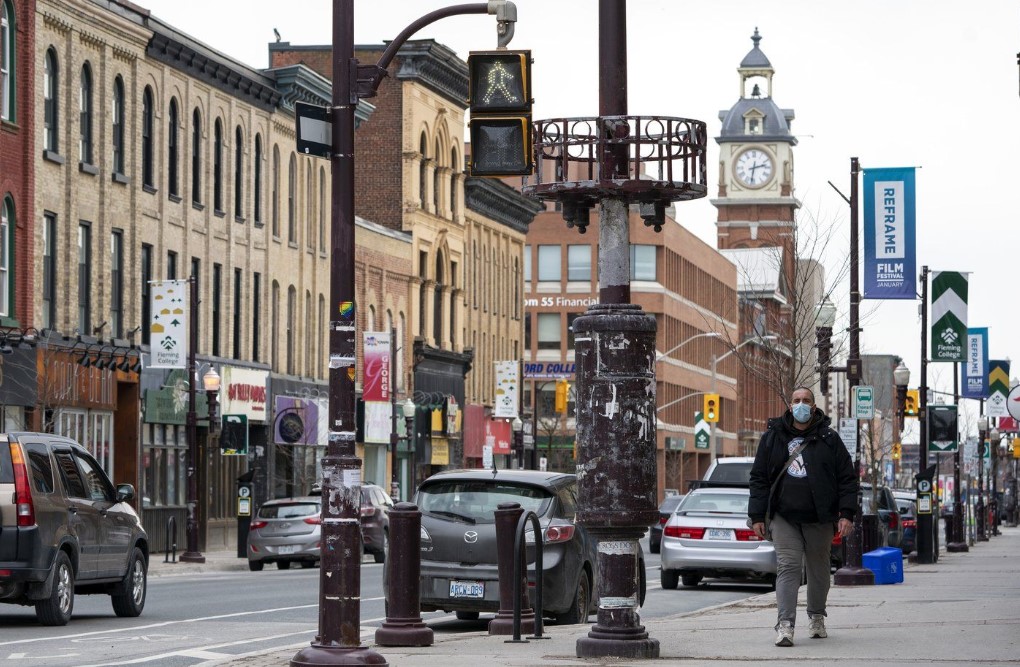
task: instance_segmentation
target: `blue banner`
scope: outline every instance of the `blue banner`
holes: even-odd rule
[[[961,396],[966,398],[983,399],[987,396],[989,368],[988,349],[988,328],[969,328],[965,352],[965,361],[961,363],[963,372],[962,377]]]
[[[916,299],[916,237],[915,168],[881,168],[864,170],[863,185],[864,253],[863,299]]]

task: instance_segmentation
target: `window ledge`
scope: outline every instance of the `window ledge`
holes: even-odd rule
[[[218,209],[214,209],[213,213],[214,213],[215,217],[222,218],[224,218],[226,214],[223,210]]]
[[[182,200],[182,199],[183,198],[178,195],[174,194],[168,194],[168,198],[171,202],[179,204]]]
[[[242,224],[246,222],[246,220],[243,216],[237,215],[234,216],[234,222]]]
[[[4,118],[0,120],[0,126],[4,131],[16,134],[20,132],[20,127],[16,122],[9,119]]]
[[[147,184],[143,184],[143,191],[150,194],[155,194],[157,193],[157,189],[151,185]]]
[[[196,201],[192,201],[192,206],[195,210],[202,211],[204,210],[205,206],[201,203]]]
[[[58,153],[54,151],[48,150],[43,150],[43,156],[44,160],[60,165],[65,164],[65,158]]]
[[[130,180],[127,176],[123,174],[115,171],[112,175],[112,181],[119,184],[126,185],[130,184]]]
[[[79,172],[95,176],[99,174],[99,168],[96,166],[89,163],[83,162],[79,162]]]
[[[297,249],[298,245],[296,241],[288,241],[287,246],[293,249]]]
[[[257,220],[256,219],[252,225],[256,228],[260,228],[260,229],[265,227],[265,223],[261,221]]]

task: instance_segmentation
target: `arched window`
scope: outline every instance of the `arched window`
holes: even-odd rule
[[[243,134],[241,126],[237,126],[235,132],[235,144],[234,167],[235,172],[233,197],[234,201],[234,216],[238,219],[242,219],[243,205]]]
[[[421,136],[420,145],[419,191],[420,199],[420,206],[422,210],[426,209],[427,201],[427,141],[424,131]]]
[[[201,193],[201,187],[202,183],[201,176],[201,124],[202,120],[200,110],[196,107],[193,112],[192,127],[192,176],[191,180],[192,196],[192,202],[196,204],[200,204],[202,200]]]
[[[83,66],[81,72],[79,95],[80,143],[80,150],[79,155],[81,163],[91,165],[93,156],[93,79],[90,65],[86,62]]]
[[[167,135],[168,149],[167,161],[168,165],[168,196],[180,197],[179,166],[179,111],[176,99],[171,99],[169,107]]]
[[[44,65],[44,149],[55,153],[59,153],[59,79],[59,71],[56,50],[51,46],[46,53]]]
[[[315,358],[316,338],[314,335],[305,336],[307,341],[305,359],[305,376],[312,377],[314,371],[313,366],[313,359]],[[310,291],[306,290],[304,314],[304,322],[311,324],[312,303]]]
[[[433,174],[433,206],[434,212],[437,216],[441,214],[441,173],[439,160],[441,155],[439,142],[437,140],[434,153],[436,162]]]
[[[223,211],[223,159],[222,151],[223,141],[223,134],[221,121],[218,117],[214,124],[213,178],[214,184],[214,199],[213,203],[215,211],[219,212]]]
[[[280,310],[280,287],[278,281],[273,281],[271,291],[271,308],[270,319],[271,341],[271,366],[277,370],[280,368],[279,352]]]
[[[279,147],[275,144],[273,148],[271,206],[272,206],[271,213],[271,229],[273,237],[279,237],[280,233],[279,218],[279,200],[280,162]]]
[[[13,7],[10,0],[0,0],[0,118],[7,120],[15,120],[15,60],[16,56],[14,16]]]
[[[288,179],[288,243],[297,243],[296,230],[297,225],[296,220],[296,156],[292,153],[289,160]]]
[[[119,75],[114,79],[112,113],[112,126],[113,172],[119,174],[124,174],[124,87],[122,79]]]
[[[325,196],[326,184],[325,171],[323,167],[320,167],[319,174],[319,209],[318,213],[319,219],[319,250],[324,253],[326,249],[326,201]]]
[[[6,195],[0,204],[0,316],[13,317],[14,269],[13,259],[14,255],[15,240],[14,236],[16,227],[14,204],[10,197]]]
[[[433,312],[433,338],[437,347],[442,348],[443,346],[442,326],[443,322],[443,289],[444,275],[443,258],[442,253],[437,253],[435,268],[435,278]]]
[[[261,208],[262,190],[262,143],[260,135],[256,134],[255,141],[253,170],[254,182],[254,194],[253,209],[254,225],[259,226],[263,225]]]
[[[315,182],[313,174],[312,161],[307,157],[305,170],[306,190],[306,245],[309,250],[314,250],[315,245],[314,186]]]
[[[396,385],[398,389],[403,390],[405,385],[404,370],[404,357],[406,352],[407,346],[404,341],[406,329],[405,316],[403,312],[399,312],[398,317],[397,340],[399,349],[396,356]]]
[[[321,346],[323,339],[323,333],[325,330],[325,297],[320,293],[318,301],[318,314],[317,325],[314,334]],[[317,377],[321,378],[324,377],[324,372],[323,361],[327,355],[325,350],[317,356],[316,363]]]
[[[295,351],[296,335],[295,327],[297,314],[296,311],[296,288],[292,285],[288,290],[286,333],[286,345],[287,357],[286,370],[287,374],[292,375],[296,374],[296,355]]]
[[[458,157],[456,149],[452,149],[451,152],[450,174],[449,207],[450,205],[451,218],[456,219],[457,207],[457,175],[459,171]]]
[[[367,318],[365,329],[367,331],[375,331],[376,321],[375,315],[376,315],[374,306],[370,305],[368,309]]]
[[[142,140],[141,144],[142,158],[142,178],[143,186],[154,188],[154,177],[153,124],[154,113],[152,88],[147,85],[143,92],[142,109]]]

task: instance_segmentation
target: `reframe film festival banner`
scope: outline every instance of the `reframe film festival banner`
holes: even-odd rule
[[[988,327],[982,328],[968,328],[965,362],[961,364],[963,371],[962,377],[961,396],[974,399],[985,399],[988,388],[989,365],[988,352]]]
[[[916,299],[916,233],[915,168],[880,168],[864,170],[864,252],[863,299]]]

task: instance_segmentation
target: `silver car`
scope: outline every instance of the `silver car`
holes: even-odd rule
[[[776,556],[773,543],[759,539],[747,525],[749,490],[745,488],[699,488],[688,493],[664,527],[661,543],[661,586],[665,589],[676,589],[680,581],[686,587],[694,587],[705,577],[761,580],[774,585],[776,570]]]
[[[266,563],[275,563],[279,569],[288,569],[293,561],[304,567],[312,567],[320,558],[320,497],[305,496],[280,499],[268,501],[260,507],[250,526],[247,548],[249,568],[253,571],[261,571]]]

